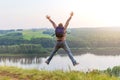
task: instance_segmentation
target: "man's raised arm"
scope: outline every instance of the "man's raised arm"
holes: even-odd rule
[[[67,20],[64,26],[65,30],[69,24],[69,22],[71,19],[73,15],[73,11],[72,13],[71,11],[70,16]]]
[[[55,29],[57,26],[54,21],[53,21],[49,18],[51,17],[47,15],[46,17],[52,24]]]

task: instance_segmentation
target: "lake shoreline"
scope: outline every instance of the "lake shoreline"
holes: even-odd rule
[[[91,53],[95,55],[114,55],[112,56],[120,55],[120,48],[118,47],[106,47],[104,48],[71,48],[72,53],[75,55],[80,55],[88,53]],[[2,57],[6,56],[7,58],[7,56],[11,57],[18,56],[45,56],[45,57],[50,55],[50,54],[53,49],[51,48],[46,48],[46,51],[49,51],[46,53],[38,53],[32,54],[18,53],[0,53],[0,57]],[[61,49],[56,53],[60,54],[64,54],[65,52],[65,51]]]
[[[84,54],[89,53],[96,55],[114,55],[112,56],[120,55],[120,47],[107,47],[103,48],[71,48],[72,53],[75,55],[80,55]],[[65,51],[63,50],[59,50],[58,54],[59,53],[65,53]]]

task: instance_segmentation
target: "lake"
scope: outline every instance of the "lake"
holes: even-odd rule
[[[89,71],[94,69],[103,70],[107,69],[109,67],[111,68],[115,66],[119,66],[120,64],[120,55],[112,56],[114,55],[107,55],[109,56],[103,55],[95,55],[90,53],[86,53],[86,54],[79,55],[75,55],[74,57],[79,63],[79,65],[75,66],[73,66],[71,61],[67,55],[62,56],[64,55],[62,54],[58,54],[54,56],[49,65],[45,64],[45,60],[49,57],[47,55],[46,57],[44,56],[45,57],[39,56],[24,57],[20,57],[20,56],[18,57],[0,57],[0,66],[13,66],[27,69],[31,69],[46,70],[72,70],[85,71]]]

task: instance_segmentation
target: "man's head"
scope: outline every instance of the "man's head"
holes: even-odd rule
[[[59,23],[58,26],[63,27],[63,24],[61,23]]]

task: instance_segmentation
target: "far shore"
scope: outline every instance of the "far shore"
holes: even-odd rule
[[[120,48],[118,47],[108,47],[104,48],[71,48],[71,50],[74,56],[75,55],[80,55],[90,53],[90,54],[101,55],[114,55],[112,56],[120,55]],[[52,48],[50,48],[45,50],[48,50],[48,53],[38,53],[30,54],[16,53],[0,53],[0,57],[4,57],[4,56],[8,57],[6,56],[11,57],[15,57],[19,56],[24,57],[40,56],[45,57],[49,56],[52,50]],[[65,51],[61,49],[56,53],[61,54],[65,54]]]

